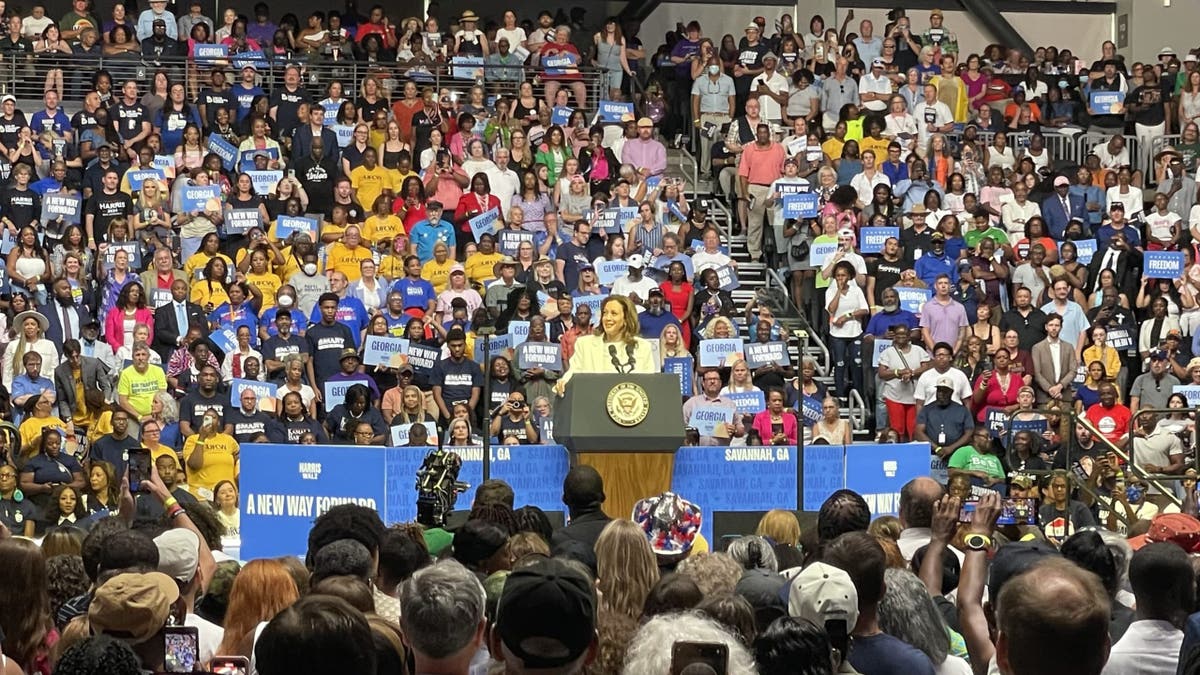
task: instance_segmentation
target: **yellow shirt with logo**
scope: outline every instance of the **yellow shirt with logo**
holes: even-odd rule
[[[350,282],[358,281],[361,277],[360,263],[364,260],[369,260],[373,258],[371,251],[368,247],[359,245],[352,248],[339,241],[328,246],[326,250],[326,269],[342,272]]]
[[[239,445],[232,436],[222,433],[211,435],[204,443],[203,465],[198,469],[188,468],[188,481],[189,491],[199,499],[212,501],[212,492],[216,485],[223,480],[236,481],[238,472],[237,457]],[[198,434],[193,434],[185,441],[183,456],[185,464],[195,452],[200,442]]]
[[[479,252],[469,255],[464,266],[469,280],[480,284],[495,278],[494,267],[504,256],[495,250],[492,254],[484,254]]]
[[[122,370],[117,385],[117,394],[127,396],[129,406],[140,416],[150,414],[154,397],[158,392],[167,389],[167,383],[164,371],[161,367],[149,365],[145,373],[139,373],[135,366],[130,365]]]
[[[436,292],[441,293],[447,288],[451,268],[457,263],[452,259],[448,257],[444,263],[438,263],[435,258],[423,264],[421,270],[421,274],[422,278],[428,281],[433,285]]]
[[[395,172],[378,165],[373,169],[367,169],[364,165],[353,169],[350,174],[351,185],[356,191],[357,202],[369,211],[373,211],[375,200],[386,190],[396,193],[397,187],[395,183]]]
[[[270,272],[259,274],[251,273],[246,274],[246,279],[248,283],[256,288],[262,293],[261,308],[264,310],[269,308],[275,306],[275,294],[282,285],[282,281],[277,274]]]
[[[373,215],[366,219],[363,228],[363,237],[374,244],[393,239],[397,236],[406,234],[403,222],[398,216],[392,215],[381,217]]]

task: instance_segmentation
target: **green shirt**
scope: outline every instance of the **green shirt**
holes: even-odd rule
[[[962,235],[967,248],[974,249],[982,239],[987,238],[994,240],[998,248],[1009,243],[1007,233],[1003,230],[994,226],[990,226],[987,230],[970,230]]]
[[[982,454],[978,452],[971,446],[964,446],[953,453],[947,465],[951,468],[966,471],[982,471],[990,477],[1004,477],[1004,471],[1001,461],[997,456],[990,454]]]

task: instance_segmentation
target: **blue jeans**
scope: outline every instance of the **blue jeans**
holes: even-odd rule
[[[834,367],[835,394],[840,397],[846,396],[848,391],[851,386],[862,393],[861,337],[849,338],[842,338],[830,336],[829,340],[833,369]]]

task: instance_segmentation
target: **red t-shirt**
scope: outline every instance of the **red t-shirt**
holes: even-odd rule
[[[1128,432],[1132,414],[1129,408],[1119,403],[1115,404],[1111,409],[1104,408],[1102,404],[1097,403],[1086,409],[1085,416],[1102,435],[1114,444],[1119,444],[1121,440]]]

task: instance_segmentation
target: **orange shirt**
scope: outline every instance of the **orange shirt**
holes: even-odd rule
[[[739,163],[738,176],[747,178],[748,182],[753,185],[770,185],[782,175],[782,167],[785,157],[783,146],[772,141],[765,149],[756,142],[745,146]]]

